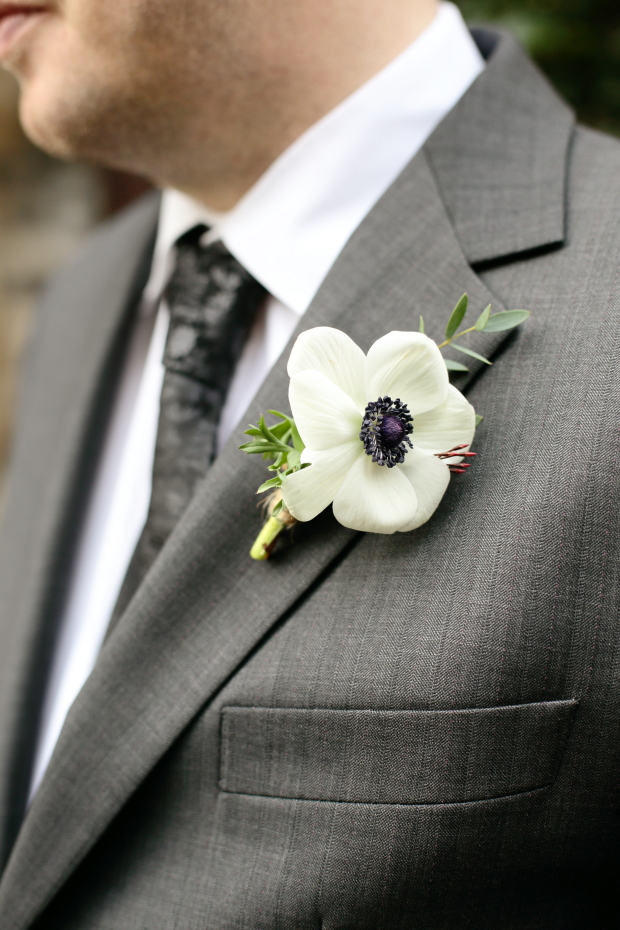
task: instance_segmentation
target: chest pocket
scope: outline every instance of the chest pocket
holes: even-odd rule
[[[577,700],[562,700],[500,707],[437,711],[353,710],[289,708],[227,707],[222,709],[220,787],[225,792],[281,798],[383,804],[422,805],[470,802],[513,795],[550,786],[558,774]]]

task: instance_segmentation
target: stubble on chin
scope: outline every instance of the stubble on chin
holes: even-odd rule
[[[20,116],[25,131],[35,144],[51,154],[66,160],[85,160],[128,170],[144,172],[162,149],[169,138],[179,130],[169,108],[158,105],[158,84],[144,89],[139,78],[128,66],[82,61],[77,55],[70,66],[48,67],[30,77],[21,77]]]
[[[143,150],[157,146],[166,88],[174,79],[167,62],[157,60],[159,55],[165,58],[169,51],[164,42],[154,49],[148,35],[130,29],[123,19],[122,9],[125,3],[148,7],[152,0],[110,0],[107,16],[94,23],[93,17],[81,19],[52,14],[8,64],[20,83],[20,117],[25,131],[37,145],[54,155],[67,159],[84,159],[132,169],[134,161],[143,161]],[[98,0],[84,0],[84,7],[73,6],[77,11],[98,7]],[[167,115],[170,129],[174,130],[174,108]]]

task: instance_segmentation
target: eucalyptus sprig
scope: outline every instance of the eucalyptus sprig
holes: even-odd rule
[[[448,321],[445,332],[445,340],[437,346],[440,350],[449,346],[458,351],[490,366],[492,362],[481,354],[468,347],[459,345],[454,341],[472,332],[491,333],[511,330],[526,321],[530,315],[530,311],[524,310],[503,311],[491,314],[492,305],[488,305],[479,316],[473,326],[456,332],[463,322],[469,306],[468,294],[464,294],[457,303]],[[456,372],[465,372],[469,370],[464,364],[450,359],[444,359],[447,369]],[[423,316],[420,316],[420,332],[425,333]]]

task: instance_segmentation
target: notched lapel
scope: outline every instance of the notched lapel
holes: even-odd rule
[[[575,122],[574,113],[552,88],[512,35],[480,28],[473,32],[482,52],[492,48],[486,69],[429,139],[425,148],[464,254],[472,265],[514,257],[542,248],[562,245],[566,232],[566,174]]]
[[[168,747],[284,616],[357,537],[336,523],[328,511],[311,524],[297,526],[295,543],[286,545],[279,557],[268,563],[252,563],[247,552],[261,523],[254,491],[264,476],[264,463],[237,450],[243,434],[241,426],[222,452],[103,651],[95,669],[70,712],[54,756],[22,830],[0,888],[0,922],[5,930],[25,930],[50,900]],[[475,308],[494,302],[496,310],[504,309],[471,268],[459,243],[440,178],[424,150],[415,158],[351,238],[303,320],[300,329],[329,324],[345,330],[365,349],[386,331],[416,329],[419,313],[424,315],[429,335],[440,340],[449,310],[465,290]],[[245,423],[270,407],[287,408],[286,350],[244,418]],[[495,334],[477,346],[486,353],[495,352],[507,334]],[[475,362],[462,387],[477,374]]]
[[[36,732],[41,695],[38,683],[45,680],[50,638],[62,599],[72,544],[71,526],[77,526],[94,451],[91,440],[97,420],[104,418],[106,403],[102,391],[114,365],[114,348],[122,331],[127,312],[139,294],[141,272],[148,274],[148,253],[157,223],[158,199],[154,194],[102,229],[90,240],[77,270],[61,275],[44,301],[22,386],[19,427],[14,450],[7,504],[3,522],[0,564],[0,721],[0,862],[4,864],[23,811],[30,770],[33,736]]]

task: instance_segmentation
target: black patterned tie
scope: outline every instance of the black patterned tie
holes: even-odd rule
[[[165,293],[170,312],[170,321],[164,356],[165,367],[154,461],[152,491],[147,520],[126,574],[112,617],[110,629],[121,615],[191,499],[198,483],[205,475],[215,455],[218,423],[234,370],[266,292],[219,241],[202,248],[199,242],[207,227],[198,225],[178,240],[175,268]]]

